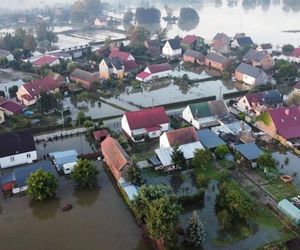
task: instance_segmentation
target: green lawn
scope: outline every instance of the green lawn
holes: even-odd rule
[[[159,144],[158,140],[150,140],[152,141],[148,142],[137,143],[132,146],[132,152],[130,152],[133,156],[136,161],[141,161],[146,160],[151,156],[155,154],[154,150],[158,148],[159,148]]]

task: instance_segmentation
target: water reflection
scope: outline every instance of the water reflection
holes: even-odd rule
[[[178,22],[178,27],[183,31],[189,31],[194,29],[198,26],[199,22],[199,18],[198,20],[192,20],[194,21],[189,20],[185,20],[181,18],[180,18]]]
[[[60,199],[58,198],[51,198],[47,200],[42,202],[40,201],[30,200],[29,202],[29,206],[32,210],[32,214],[34,218],[41,220],[49,220],[54,218],[60,206]],[[44,208],[47,207],[47,209]]]
[[[100,192],[100,188],[98,187],[91,189],[74,189],[73,196],[77,199],[76,202],[80,207],[91,207],[97,200]]]

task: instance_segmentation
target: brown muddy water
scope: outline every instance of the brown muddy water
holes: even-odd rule
[[[73,181],[64,177],[60,177],[59,182],[59,186],[56,197],[45,202],[34,202],[25,196],[4,199],[0,196],[0,226],[2,230],[0,237],[0,249],[15,250],[80,250],[85,249],[94,250],[149,250],[148,243],[144,240],[141,230],[136,223],[134,218],[119,195],[99,161],[96,163],[99,169],[98,183],[100,188],[92,190],[75,190]],[[48,151],[59,150],[67,150],[73,148],[71,144],[78,146],[79,142],[74,142],[75,137],[50,143],[45,147],[42,153],[43,147],[38,146],[39,156]],[[62,212],[61,207],[67,203],[73,204],[73,209],[68,212]],[[84,142],[83,147],[85,152],[90,146]]]

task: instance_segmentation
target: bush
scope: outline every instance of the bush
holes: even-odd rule
[[[220,159],[224,159],[225,157],[230,151],[227,145],[220,145],[215,149],[215,153],[219,160]]]
[[[207,176],[203,174],[199,174],[197,177],[197,185],[201,188],[207,188],[210,181],[210,178]]]

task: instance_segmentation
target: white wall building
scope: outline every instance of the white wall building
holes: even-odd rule
[[[164,46],[163,45],[162,52],[163,56],[172,58],[173,57],[180,57],[182,54],[182,49],[180,45],[180,40],[178,39],[173,39],[166,41],[166,42]]]

